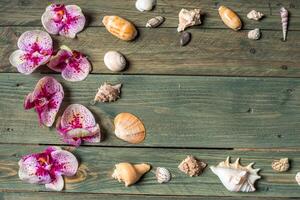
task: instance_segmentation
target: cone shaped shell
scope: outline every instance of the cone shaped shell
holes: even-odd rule
[[[135,165],[128,163],[120,163],[115,166],[116,168],[113,173],[112,176],[113,178],[118,179],[119,182],[123,181],[124,182],[126,187],[131,185],[135,183],[147,172],[151,169],[151,166],[147,164],[144,163],[140,164],[135,164]]]
[[[105,16],[102,21],[108,31],[115,36],[122,40],[128,41],[132,40],[136,37],[137,33],[137,31],[134,25],[130,22],[118,16]]]
[[[116,116],[114,120],[115,130],[115,135],[119,138],[130,143],[134,144],[139,143],[143,141],[145,137],[145,128],[141,120],[140,120],[135,116],[129,113],[121,113]]]
[[[230,28],[236,31],[242,28],[242,23],[239,17],[235,12],[228,8],[224,6],[220,6],[218,10],[221,18],[225,25],[226,25]]]

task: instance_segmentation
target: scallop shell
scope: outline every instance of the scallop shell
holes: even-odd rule
[[[181,11],[179,13],[179,22],[177,30],[179,32],[183,31],[188,27],[201,24],[201,10],[199,9],[185,10],[187,9],[181,9]]]
[[[250,11],[247,15],[248,20],[249,19],[252,19],[257,21],[261,19],[264,15],[264,14],[255,10]]]
[[[300,184],[300,172],[298,172],[295,177],[295,179],[299,186]]]
[[[248,32],[248,38],[254,40],[258,40],[260,37],[261,36],[260,29],[257,28]]]
[[[164,17],[160,16],[157,16],[151,19],[147,22],[146,27],[153,28],[155,28],[161,25],[164,21],[165,20]]]
[[[140,11],[142,12],[147,11],[149,11],[153,9],[153,8],[156,4],[156,0],[137,0],[135,4],[136,8]]]
[[[102,22],[108,31],[115,36],[122,40],[129,41],[134,39],[137,35],[137,31],[134,25],[130,22],[118,16],[105,16],[102,21]]]
[[[141,142],[145,139],[146,131],[145,133],[145,128],[141,120],[137,118],[137,117],[130,113],[121,113],[116,116],[114,120],[115,130],[115,135],[119,138],[130,143],[136,144]]]
[[[289,163],[289,159],[287,158],[282,158],[279,160],[275,160],[272,162],[272,166],[273,170],[280,172],[284,172],[288,170],[290,166]]]
[[[123,84],[110,85],[112,84],[104,83],[105,84],[101,85],[94,99],[94,102],[112,102],[117,100],[120,96],[120,89],[122,85]]]
[[[134,165],[130,163],[120,163],[115,165],[115,169],[112,175],[113,178],[116,179],[120,182],[124,182],[126,187],[131,185],[135,183],[146,173],[151,169],[151,166],[148,164],[143,163],[141,164],[134,164]]]
[[[124,56],[120,53],[116,51],[108,51],[104,56],[104,62],[107,68],[112,71],[114,72],[118,72],[124,70],[126,66],[126,60]]]
[[[193,156],[187,156],[187,158],[182,161],[178,167],[181,171],[187,174],[192,177],[193,176],[197,176],[201,175],[203,171],[207,165],[207,164],[198,159]]]
[[[156,172],[156,178],[158,183],[166,183],[170,181],[171,179],[171,174],[169,170],[165,168],[161,167],[157,167]]]
[[[253,192],[257,189],[254,186],[255,181],[261,178],[262,177],[257,174],[260,169],[255,169],[251,166],[255,163],[251,163],[247,166],[244,166],[240,165],[239,161],[239,157],[234,163],[230,163],[230,157],[227,157],[226,161],[224,161],[220,162],[217,166],[212,166],[210,167],[213,173],[217,175],[227,190],[234,192]]]
[[[238,15],[232,10],[224,6],[220,6],[218,10],[221,18],[225,25],[226,25],[230,28],[236,31],[242,28],[242,23]]]
[[[283,7],[280,10],[281,20],[282,24],[283,40],[284,41],[286,41],[287,33],[288,26],[289,14],[287,9]]]

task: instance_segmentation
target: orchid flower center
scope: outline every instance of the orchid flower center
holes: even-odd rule
[[[37,99],[36,104],[37,107],[41,107],[45,105],[49,102],[46,97],[41,97],[43,98]]]

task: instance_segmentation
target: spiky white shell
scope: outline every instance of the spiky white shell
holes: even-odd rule
[[[120,91],[122,84],[110,85],[112,84],[105,83],[104,84],[99,87],[101,88],[98,88],[98,91],[96,95],[95,94],[94,102],[112,102],[117,100],[120,96]]]
[[[187,9],[181,9],[178,16],[179,18],[179,22],[178,26],[177,31],[180,32],[184,31],[187,27],[192,27],[190,26],[198,25],[202,23],[201,20],[201,10],[199,9],[185,10]]]
[[[117,72],[122,71],[126,66],[126,60],[124,56],[120,53],[116,51],[109,51],[105,54],[104,58],[104,62],[107,68],[112,71]]]
[[[159,184],[160,183],[166,183],[170,181],[171,179],[171,174],[169,170],[165,168],[161,167],[158,167],[156,170],[156,178]]]
[[[142,12],[147,11],[153,10],[152,9],[156,4],[156,0],[137,0],[135,4],[136,8],[140,11]]]
[[[260,169],[255,169],[251,167],[255,163],[251,163],[247,166],[243,166],[239,164],[239,157],[234,163],[230,163],[230,157],[227,157],[226,161],[224,161],[220,163],[216,166],[212,166],[210,167],[214,174],[216,174],[219,178],[224,186],[230,191],[235,192],[253,192],[257,189],[254,186],[255,181],[261,178],[262,177],[257,174]]]
[[[247,18],[250,19],[258,21],[259,20],[264,16],[264,14],[255,10],[250,11],[247,15]]]
[[[248,38],[254,40],[258,40],[261,36],[260,29],[258,28],[255,29],[248,32]]]

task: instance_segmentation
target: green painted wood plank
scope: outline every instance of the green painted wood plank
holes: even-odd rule
[[[109,194],[102,194],[80,193],[68,193],[46,192],[13,192],[9,193],[5,192],[6,193],[0,193],[0,199],[3,200],[41,200],[39,199],[48,200],[72,200],[76,199],[95,200],[103,199],[108,200],[138,200],[142,199],[151,200],[184,200],[188,199],[197,200],[262,200],[262,198],[256,197],[212,197],[204,196],[206,197],[200,196],[171,196],[137,195],[131,195]],[[264,200],[295,200],[299,198],[293,198],[273,197],[269,198],[267,197],[263,197]]]
[[[207,196],[243,196],[266,197],[300,197],[299,185],[295,181],[294,177],[299,169],[300,162],[299,155],[299,151],[285,151],[281,152],[271,151],[236,151],[214,150],[199,150],[146,148],[121,148],[87,147],[82,147],[74,150],[74,154],[79,158],[81,163],[78,174],[74,177],[66,179],[66,183],[65,192],[119,194],[173,195],[192,196],[196,195]],[[227,155],[231,155],[234,159],[238,157],[242,157],[241,163],[245,165],[251,162],[256,162],[255,167],[262,169],[260,175],[264,178],[257,183],[257,192],[251,193],[233,193],[227,191],[210,169],[206,169],[200,177],[190,177],[180,172],[177,168],[178,164],[189,154],[193,155],[204,160],[210,166],[218,163],[225,159]],[[1,170],[0,183],[0,191],[45,191],[44,186],[27,184],[18,179],[17,173],[18,169],[17,163],[22,155],[42,150],[45,147],[16,145],[0,145],[0,156],[1,160],[0,165]],[[117,181],[112,179],[111,176],[115,164],[124,161],[135,163],[144,162],[150,163],[153,167],[152,171],[146,174],[137,185],[126,188],[122,184]],[[279,174],[272,171],[270,164],[275,158],[288,157],[292,160],[292,168],[288,172]],[[160,184],[156,183],[154,171],[159,166],[167,167],[171,171],[173,175],[172,181],[168,184]]]
[[[200,28],[225,28],[218,15],[217,9],[219,5],[225,5],[235,10],[240,16],[244,23],[244,28],[252,28],[259,27],[265,29],[272,29],[281,30],[279,11],[280,7],[284,6],[288,8],[292,16],[290,22],[290,30],[300,30],[300,2],[292,0],[276,0],[272,1],[264,0],[255,0],[249,1],[245,0],[239,1],[234,0],[218,1],[202,0],[204,1],[186,0],[159,0],[155,9],[151,12],[140,13],[134,6],[136,0],[100,0],[102,1],[92,0],[87,1],[83,0],[72,1],[71,0],[57,1],[58,2],[63,2],[67,4],[78,4],[83,10],[88,19],[88,26],[101,26],[101,18],[105,15],[120,15],[130,20],[140,27],[144,27],[147,20],[152,17],[158,15],[163,15],[167,19],[163,26],[164,27],[176,27],[178,23],[178,14],[181,8],[193,9],[194,8],[200,8],[205,12],[204,23]],[[14,0],[2,0],[0,3],[0,25],[4,26],[11,25],[41,25],[40,17],[49,3],[49,1],[44,0],[28,0],[24,1]],[[266,14],[266,18],[259,23],[247,19],[246,14],[253,9],[256,9]]]
[[[89,75],[87,80],[81,82],[73,83],[63,81],[58,74],[57,79],[62,82],[65,92],[65,97],[61,111],[70,103],[80,103],[86,106],[91,110],[102,127],[105,135],[105,141],[96,145],[123,146],[128,144],[117,139],[113,133],[113,119],[119,112],[130,112],[138,116],[143,120],[147,130],[147,136],[145,142],[136,146],[167,147],[258,148],[299,147],[300,135],[300,79],[290,78],[254,78],[220,77],[175,76],[107,75]],[[23,107],[23,99],[34,87],[36,83],[43,75],[36,74],[29,76],[11,73],[1,73],[0,78],[0,112],[0,143],[9,143],[60,144],[61,142],[54,128],[39,127],[36,114],[33,110],[25,111]],[[116,103],[90,105],[90,101],[93,99],[99,85],[106,81],[114,83],[123,82],[121,98]]]
[[[167,74],[190,75],[218,75],[241,76],[271,76],[300,77],[300,36],[299,32],[290,32],[288,42],[283,42],[280,40],[281,36],[281,31],[263,31],[263,36],[261,40],[257,41],[248,40],[246,31],[236,33],[229,30],[192,30],[193,39],[189,45],[185,47],[179,47],[179,35],[172,29],[167,28],[161,29],[140,29],[140,37],[135,41],[130,43],[118,40],[110,34],[102,27],[95,27],[88,29],[79,35],[78,39],[73,40],[60,37],[54,37],[55,46],[66,45],[79,50],[87,55],[93,64],[93,69],[92,73],[111,73],[105,66],[103,60],[104,54],[110,50],[117,50],[125,54],[130,64],[127,70],[121,73],[132,74]],[[16,48],[17,39],[23,31],[35,29],[32,27],[0,28],[0,60],[0,72],[15,72],[16,68],[12,67],[9,62],[8,57]],[[48,71],[46,67],[42,71]]]

